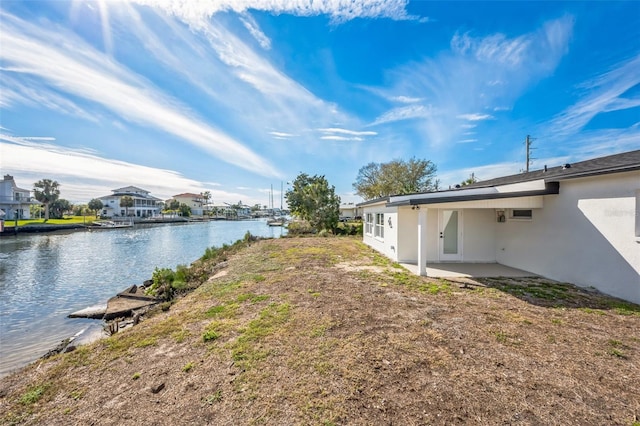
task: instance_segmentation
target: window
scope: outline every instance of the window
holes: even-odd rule
[[[511,212],[510,218],[512,219],[521,220],[531,220],[532,218],[532,210],[530,209],[512,209]]]
[[[378,213],[376,214],[375,233],[375,237],[383,239],[384,237],[384,214],[382,213]]]
[[[373,214],[371,213],[367,213],[365,217],[365,234],[370,235],[374,234],[373,233]]]

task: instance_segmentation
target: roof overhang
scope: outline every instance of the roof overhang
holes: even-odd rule
[[[539,189],[529,189],[518,191],[512,191],[502,192],[497,188],[487,188],[483,191],[471,190],[446,191],[440,193],[420,194],[410,197],[401,197],[405,199],[394,200],[394,196],[385,206],[390,207],[429,205],[492,200],[505,200],[513,198],[533,197],[545,195],[559,194],[559,182],[545,182],[543,188]]]

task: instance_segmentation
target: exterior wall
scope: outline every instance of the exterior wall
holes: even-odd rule
[[[32,200],[29,190],[22,189],[17,187],[12,176],[6,175],[0,182],[0,208],[5,212],[5,216],[1,219],[10,220],[15,220],[17,215],[17,219],[30,219],[30,205],[35,204]]]
[[[532,272],[553,279],[587,287],[591,286],[611,295],[635,302],[640,304],[640,238],[635,235],[636,209],[636,192],[640,187],[640,171],[629,172],[561,181],[559,195],[545,195],[544,209],[534,209],[532,221],[514,220],[496,224],[496,260],[500,263]]]
[[[190,207],[192,216],[193,215],[199,216],[203,215],[203,198],[194,198],[199,195],[193,194],[190,196],[176,196],[172,198],[176,200],[181,204],[185,204]]]
[[[383,203],[378,205],[368,206],[363,207],[363,220],[366,220],[366,213],[373,213],[375,222],[375,213],[384,213],[384,239],[376,238],[373,234],[368,235],[365,231],[363,235],[363,242],[393,260],[398,262],[398,249],[397,245],[398,239],[398,208],[394,207],[385,207]],[[391,218],[391,225],[389,225],[389,218]]]
[[[137,197],[134,195],[130,195],[134,200],[134,206],[128,208],[128,212],[129,216],[141,217],[157,215],[160,210],[157,205],[140,205],[143,204],[148,204],[154,201],[150,199]],[[120,207],[120,200],[122,196],[118,195],[112,195],[98,198],[103,202],[104,206],[102,210],[102,215],[109,217],[114,217],[125,216],[127,209],[124,207]]]
[[[495,245],[495,209],[462,209],[462,217],[463,236],[462,243],[463,257],[462,262],[496,262]],[[398,213],[399,220],[398,229],[398,262],[416,263],[418,254],[418,237],[417,233],[418,219],[418,210],[413,210],[408,207],[400,207]],[[440,263],[439,248],[439,233],[440,209],[428,208],[427,213],[427,263]],[[424,204],[420,209],[425,209]]]
[[[465,209],[462,216],[463,220],[463,262],[479,262],[489,263],[496,262],[496,240],[495,236],[496,214],[494,209]]]

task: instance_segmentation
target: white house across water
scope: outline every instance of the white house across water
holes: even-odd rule
[[[365,243],[397,262],[413,265],[419,275],[427,275],[427,265],[450,262],[463,263],[496,263],[556,280],[594,288],[608,294],[640,304],[640,150],[555,167],[480,182],[454,190],[393,196],[360,203],[363,213]]]
[[[107,196],[99,197],[104,206],[101,214],[106,217],[123,217],[127,215],[135,217],[151,217],[159,214],[162,200],[156,197],[150,195],[150,192],[134,186],[129,186],[112,190],[112,194]],[[123,196],[128,196],[134,199],[134,206],[127,208],[120,206],[120,201]]]

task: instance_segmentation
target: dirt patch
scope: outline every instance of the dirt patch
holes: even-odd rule
[[[0,381],[0,413],[3,423],[48,424],[323,424],[633,424],[640,415],[640,307],[569,285],[538,279],[481,279],[465,283],[417,277],[385,259],[353,238],[305,238],[261,241],[229,259],[227,274],[206,283],[173,305],[168,312],[161,312],[132,328],[94,344],[34,364]]]

